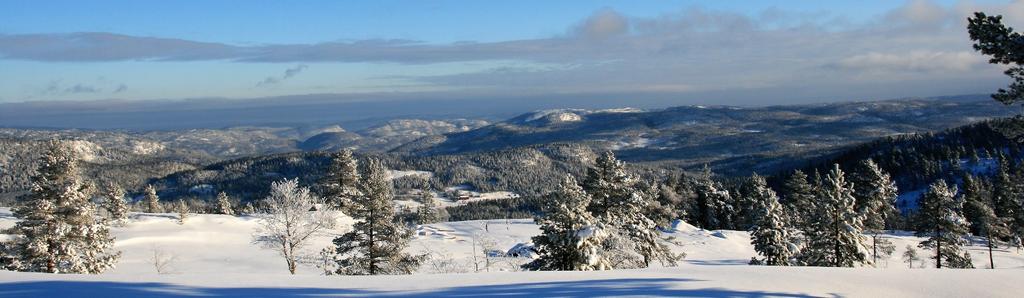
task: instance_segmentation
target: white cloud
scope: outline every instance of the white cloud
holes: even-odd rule
[[[941,71],[939,72],[954,71],[962,72],[972,70],[987,64],[987,60],[982,56],[973,52],[963,51],[954,52],[936,51],[915,51],[908,53],[884,53],[874,52],[847,57],[837,62],[835,66],[843,68],[870,71],[907,71],[928,72]]]

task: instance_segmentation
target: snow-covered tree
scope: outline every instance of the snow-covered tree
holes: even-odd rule
[[[156,190],[151,184],[146,186],[145,191],[145,195],[146,213],[160,213],[164,211],[160,203]]]
[[[790,264],[790,259],[793,254],[793,245],[791,239],[790,230],[785,212],[781,205],[775,192],[769,188],[764,178],[755,174],[752,178],[751,200],[757,205],[755,210],[751,232],[751,242],[758,253],[764,257],[763,264],[773,266],[786,266]]]
[[[593,198],[588,208],[596,217],[601,217],[606,216],[609,211],[614,205],[623,204],[626,198],[636,191],[633,187],[638,181],[635,177],[626,171],[624,163],[616,159],[614,155],[611,151],[606,151],[596,159],[595,166],[589,169],[583,184],[584,190]]]
[[[730,193],[720,184],[713,180],[713,174],[706,164],[703,173],[694,179],[692,189],[696,197],[695,198],[694,210],[691,212],[696,220],[696,225],[706,229],[714,229],[729,228],[731,225],[732,206],[728,203],[732,200]]]
[[[990,264],[989,268],[995,269],[993,254],[993,249],[1000,245],[1000,239],[1009,237],[1011,234],[1005,219],[998,217],[990,206],[977,201],[973,201],[968,204],[977,205],[973,208],[979,213],[974,224],[977,226],[980,236],[985,237],[988,250]]]
[[[185,201],[179,199],[174,207],[174,212],[178,214],[178,224],[184,224],[187,217],[190,211],[189,207]]]
[[[582,186],[585,193],[591,195],[591,201],[587,209],[601,222],[614,227],[608,227],[605,231],[619,231],[619,234],[607,235],[606,239],[613,239],[617,237],[626,237],[633,245],[633,249],[641,258],[640,266],[647,267],[651,261],[657,260],[667,264],[674,265],[678,259],[663,242],[655,222],[647,216],[648,207],[655,194],[644,192],[638,184],[639,180],[625,169],[624,163],[616,159],[612,152],[606,151],[598,158],[594,167],[588,170],[587,176]]]
[[[432,193],[428,188],[421,191],[420,201],[422,205],[418,207],[416,216],[419,224],[428,224],[437,222],[441,219]]]
[[[120,254],[110,252],[114,239],[109,235],[109,231],[104,221],[95,216],[95,206],[89,199],[91,189],[81,181],[78,171],[78,160],[74,150],[63,143],[51,140],[48,151],[41,159],[37,174],[31,177],[31,192],[23,201],[22,205],[13,209],[14,216],[21,220],[12,228],[12,234],[17,235],[13,242],[6,245],[12,254],[13,261],[8,265],[15,270],[24,271],[58,273],[78,273],[97,274],[113,267]]]
[[[551,195],[545,202],[544,215],[534,219],[541,229],[541,234],[533,238],[534,248],[540,257],[528,264],[524,265],[525,268],[536,270],[611,270],[609,262],[601,253],[601,247],[607,234],[601,223],[587,209],[591,202],[591,198],[578,184],[572,176],[567,176],[562,182],[559,190]]]
[[[898,194],[896,185],[892,180],[889,174],[880,169],[874,161],[867,159],[862,162],[859,170],[851,177],[851,181],[854,186],[854,195],[856,199],[856,209],[863,217],[863,227],[871,235],[872,247],[872,263],[877,266],[880,246],[886,246],[889,241],[881,236],[881,232],[885,229],[889,220],[896,215],[895,202]]]
[[[274,249],[285,259],[289,272],[295,274],[298,261],[303,254],[302,250],[311,238],[334,226],[335,221],[332,207],[324,206],[325,200],[312,195],[308,188],[300,187],[296,179],[279,181],[272,183],[270,194],[264,201],[266,208],[266,214],[259,215],[259,230],[254,236],[256,242],[267,248]]]
[[[943,179],[932,184],[926,193],[920,198],[918,216],[919,227],[917,235],[929,238],[918,245],[924,248],[933,248],[936,252],[935,259],[936,268],[942,268],[945,260],[945,266],[953,268],[973,268],[970,258],[964,258],[961,247],[967,244],[966,237],[969,231],[968,225],[961,212],[963,205],[962,197],[958,199],[956,186],[949,187]]]
[[[349,209],[356,199],[361,196],[359,189],[360,177],[358,170],[358,162],[354,157],[352,151],[347,148],[332,155],[331,165],[320,182],[321,187],[328,203],[336,209],[349,213]]]
[[[397,221],[393,204],[393,186],[387,175],[387,171],[379,160],[371,159],[364,164],[363,180],[360,184],[360,191],[363,195],[357,198],[351,208],[352,216],[358,220],[353,226],[353,230],[333,240],[339,260],[337,273],[348,275],[410,274],[420,265],[420,258],[403,252],[411,237],[411,231]]]
[[[599,218],[603,223],[614,227],[613,231],[621,232],[608,237],[624,236],[633,246],[633,250],[641,257],[642,267],[648,267],[652,261],[658,261],[664,265],[675,266],[682,256],[673,253],[662,238],[656,223],[648,217],[645,212],[653,194],[647,194],[639,192],[633,192],[623,201],[613,205],[605,217]]]
[[[815,210],[816,190],[808,181],[808,176],[799,170],[797,170],[786,179],[783,185],[783,191],[780,200],[788,217],[791,228],[795,230],[793,234],[795,242],[802,244],[809,242],[804,237],[808,234],[802,232],[813,228],[808,224],[813,215]]]
[[[224,192],[220,192],[217,197],[218,213],[228,215],[234,215],[235,213],[230,199],[228,195]]]
[[[121,224],[127,219],[130,207],[125,199],[125,192],[121,187],[111,182],[106,188],[106,193],[104,199],[104,207],[107,211],[110,220],[116,224]]]
[[[865,261],[865,256],[861,249],[861,237],[862,229],[861,216],[854,210],[855,202],[852,186],[845,179],[845,175],[836,163],[830,173],[823,179],[820,191],[820,201],[816,206],[816,212],[811,219],[811,229],[805,231],[809,242],[801,253],[801,258],[805,264],[815,266],[850,267]]]
[[[993,181],[992,200],[993,209],[996,213],[997,217],[1005,219],[1012,234],[1019,238],[1024,236],[1024,202],[1021,198],[1024,194],[1024,185],[1019,184],[1020,178],[1012,176],[1010,168],[1012,162],[1005,155],[999,154],[999,166]]]

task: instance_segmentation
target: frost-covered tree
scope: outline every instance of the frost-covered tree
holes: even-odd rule
[[[872,257],[872,263],[877,266],[880,246],[887,246],[889,241],[881,236],[881,232],[886,228],[888,221],[896,215],[895,202],[898,194],[896,184],[892,180],[889,174],[880,169],[874,161],[867,159],[862,162],[859,170],[850,178],[854,188],[854,195],[856,199],[855,209],[863,216],[863,224],[865,231],[871,235]]]
[[[11,230],[16,237],[13,242],[5,245],[9,249],[13,259],[9,266],[14,270],[35,272],[97,274],[113,267],[120,254],[119,252],[110,253],[114,241],[104,221],[95,216],[96,206],[89,200],[90,188],[80,180],[78,169],[78,160],[73,149],[58,141],[50,141],[48,150],[41,159],[37,174],[31,177],[31,193],[23,199],[22,205],[13,209],[14,216],[20,220]]]
[[[109,218],[113,223],[118,224],[122,223],[127,219],[130,207],[125,199],[125,192],[121,187],[113,183],[109,183],[106,188],[106,193],[104,197],[104,207],[107,211]]]
[[[865,261],[865,256],[861,249],[861,234],[863,229],[860,216],[855,210],[855,199],[853,195],[853,187],[845,179],[845,175],[836,163],[830,173],[823,179],[820,191],[820,201],[816,206],[816,213],[812,217],[810,226],[815,227],[806,231],[808,240],[807,246],[801,253],[801,258],[805,264],[816,266],[851,267]]]
[[[178,214],[178,224],[183,225],[188,216],[190,212],[189,206],[187,204],[184,200],[179,199],[174,207],[174,212]]]
[[[935,259],[936,268],[942,268],[945,260],[945,266],[953,268],[973,268],[970,258],[964,258],[961,247],[967,244],[966,237],[969,231],[968,225],[961,212],[963,205],[962,199],[956,196],[957,190],[956,186],[949,187],[943,179],[932,184],[927,191],[920,199],[919,203],[918,220],[919,226],[917,235],[929,238],[918,245],[923,248],[933,248],[936,252]]]
[[[524,268],[535,270],[561,270],[565,271],[574,270],[611,270],[610,262],[600,253],[607,234],[602,224],[587,209],[591,202],[591,198],[578,184],[572,176],[567,176],[562,182],[559,190],[551,195],[545,202],[544,215],[534,219],[541,229],[541,234],[532,238],[535,249],[539,257],[530,263],[526,264]]]
[[[234,215],[235,213],[230,199],[228,195],[224,192],[220,192],[217,197],[218,213],[228,215]]]
[[[419,224],[428,224],[438,222],[440,219],[440,215],[434,200],[433,194],[428,188],[421,191],[420,201],[422,205],[418,207],[416,214],[417,220]]]
[[[160,205],[159,197],[154,187],[151,184],[146,186],[145,191],[145,196],[144,198],[146,206],[146,213],[159,213],[164,212],[161,203]]]
[[[337,273],[348,275],[411,274],[421,263],[421,258],[403,252],[411,237],[411,231],[397,221],[393,202],[393,186],[387,175],[387,171],[379,160],[371,159],[364,164],[363,180],[360,184],[360,191],[363,195],[357,198],[351,208],[352,216],[358,220],[353,226],[353,230],[333,240],[339,260]]]
[[[786,266],[790,264],[790,259],[794,252],[786,215],[775,192],[769,188],[764,178],[755,174],[752,178],[750,200],[756,204],[751,231],[751,242],[758,253],[765,258],[761,262],[766,265],[775,266]]]
[[[289,272],[295,274],[298,262],[303,253],[302,249],[307,245],[309,239],[333,227],[335,222],[333,209],[328,206],[324,206],[324,199],[318,198],[311,194],[308,188],[300,187],[296,179],[272,182],[270,193],[264,201],[266,214],[259,214],[259,228],[254,238],[256,242],[267,248],[274,249],[285,259]]]
[[[352,151],[348,149],[345,149],[336,153],[332,154],[332,160],[329,168],[320,182],[321,187],[328,203],[338,210],[350,213],[349,209],[356,199],[361,196],[359,189],[360,177],[358,170],[358,162],[354,157]]]

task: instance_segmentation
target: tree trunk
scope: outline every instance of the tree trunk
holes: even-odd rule
[[[990,263],[990,269],[995,269],[993,257],[993,242],[992,237],[990,232],[987,237],[987,243],[989,255]]]
[[[942,268],[941,260],[942,256],[941,246],[942,242],[941,233],[941,231],[937,226],[936,231],[936,268]]]
[[[878,236],[877,233],[873,233],[872,238],[872,249],[873,249],[872,253],[873,259],[873,263],[876,268],[878,267],[877,256],[877,240]]]

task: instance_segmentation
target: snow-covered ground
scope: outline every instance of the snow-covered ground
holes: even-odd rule
[[[678,267],[602,272],[511,272],[515,264],[528,261],[524,258],[497,259],[491,267],[477,270],[473,263],[473,255],[482,260],[481,242],[501,252],[528,240],[540,231],[530,219],[472,221],[433,224],[419,227],[409,250],[416,253],[430,253],[454,264],[443,270],[428,264],[415,275],[364,277],[319,275],[321,271],[311,263],[300,267],[296,276],[288,275],[284,261],[275,252],[252,244],[252,234],[257,224],[256,218],[218,215],[192,215],[180,226],[172,214],[136,214],[126,226],[111,229],[117,240],[115,248],[123,253],[117,268],[99,276],[0,272],[0,297],[78,296],[82,297],[167,296],[386,296],[398,295],[441,296],[482,296],[486,295],[579,297],[584,296],[716,296],[739,297],[764,296],[799,297],[811,296],[958,297],[1015,297],[1024,289],[1024,256],[1013,249],[997,249],[995,259],[998,270],[952,270],[920,269],[920,261],[910,270],[899,258],[907,244],[914,245],[921,239],[905,233],[889,234],[897,247],[896,253],[877,268],[828,268],[747,266],[747,261],[754,255],[748,233],[740,231],[705,231],[680,222],[668,233],[679,243],[674,249],[687,254],[686,261]],[[151,260],[155,252],[174,257],[170,274],[157,274]],[[987,267],[987,255],[979,243],[969,249],[977,267]],[[311,255],[330,244],[331,235],[323,235],[307,246]],[[0,208],[0,230],[12,226],[14,222],[7,208]],[[350,223],[351,219],[342,217],[341,222]],[[345,232],[344,226],[334,233]]]

